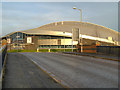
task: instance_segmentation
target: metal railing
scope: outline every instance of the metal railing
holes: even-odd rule
[[[0,89],[2,89],[2,82],[3,72],[5,61],[5,60],[7,53],[7,45],[4,45],[0,50]]]

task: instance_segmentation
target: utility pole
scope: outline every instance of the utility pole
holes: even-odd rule
[[[72,53],[73,51],[73,28],[72,30]]]
[[[65,51],[65,35],[64,36],[64,53]],[[65,33],[64,31],[63,34],[65,34]]]
[[[17,32],[17,52],[18,50],[18,30]]]
[[[82,33],[80,38],[81,40],[80,41],[82,42],[79,42],[81,46],[81,52],[83,52],[83,48],[82,37]],[[81,18],[80,16],[81,20],[80,20],[82,23],[82,9],[78,9],[79,10],[81,15],[80,14]],[[77,8],[75,7],[72,8],[76,10]]]

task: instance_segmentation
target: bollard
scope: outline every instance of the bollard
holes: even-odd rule
[[[37,48],[37,52],[39,52],[39,48]]]
[[[48,52],[50,52],[50,49],[48,49]]]

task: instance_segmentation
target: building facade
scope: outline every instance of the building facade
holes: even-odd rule
[[[76,46],[77,44],[82,45],[97,45],[97,44],[105,46],[110,46],[114,45],[118,46],[120,41],[118,37],[120,36],[120,33],[111,29],[98,25],[93,24],[85,22],[71,21],[64,21],[60,22],[56,22],[45,25],[42,26],[34,29],[31,29],[23,31],[14,32],[7,35],[6,34],[8,44],[10,49],[17,49],[15,48],[24,49],[38,49],[36,48],[44,49],[53,48],[57,49],[64,48],[76,48]],[[79,39],[81,39],[77,41],[73,41],[72,34],[73,32],[71,31],[75,28],[79,28],[80,31],[79,35]],[[78,42],[79,41],[81,42]]]

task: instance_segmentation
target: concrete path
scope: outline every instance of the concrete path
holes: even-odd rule
[[[38,65],[41,67],[43,67],[54,74],[59,80],[64,81],[66,85],[71,88],[118,88],[118,62],[116,61],[107,60],[90,57],[84,56],[80,56],[64,54],[56,53],[21,53],[26,56],[33,61]]]
[[[7,58],[6,67],[5,75],[3,83],[3,88],[62,88],[62,86],[57,83],[39,68],[34,64],[25,56],[21,55],[23,54],[15,53],[9,53]]]

